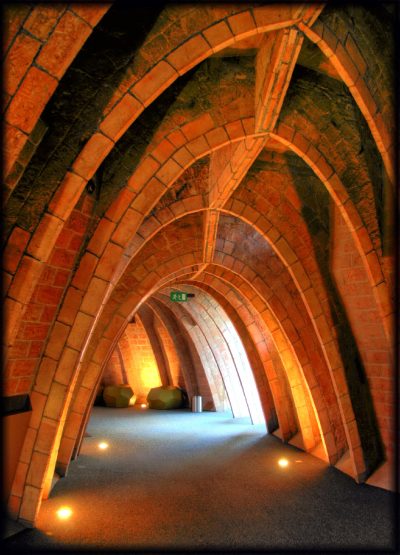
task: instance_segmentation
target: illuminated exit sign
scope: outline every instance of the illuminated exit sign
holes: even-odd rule
[[[174,302],[183,302],[187,301],[188,296],[186,292],[174,291],[172,292],[170,292],[170,300]]]
[[[194,297],[194,294],[178,291],[172,291],[174,292],[170,292],[170,300],[174,302],[186,302],[190,297]]]

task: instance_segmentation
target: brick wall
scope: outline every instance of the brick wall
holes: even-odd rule
[[[169,372],[171,379],[171,384],[187,390],[187,387],[185,383],[180,360],[177,352],[178,346],[171,336],[159,317],[155,317],[154,326],[160,340],[166,359],[167,359]]]
[[[21,324],[14,343],[8,352],[8,360],[4,376],[4,395],[30,393],[36,374],[37,368],[43,354],[56,359],[65,342],[67,327],[60,322],[57,327],[53,328],[56,316],[68,285],[90,221],[93,203],[93,198],[84,194],[81,200],[65,224],[50,255],[48,263],[44,265],[39,279],[21,320]],[[12,252],[8,252],[5,258],[5,263],[11,266],[13,258]],[[29,279],[23,283],[24,288],[29,286]]]
[[[395,450],[394,441],[395,401],[393,393],[395,380],[390,350],[377,305],[366,271],[351,235],[347,231],[346,225],[338,210],[334,210],[334,235],[332,253],[332,267],[336,282],[338,288],[348,316],[352,331],[355,336],[372,396],[376,417],[379,424],[380,432],[389,457],[393,458]]]
[[[137,397],[137,403],[145,402],[149,391],[153,387],[157,387],[162,384],[160,375],[157,364],[148,335],[139,317],[135,316],[135,322],[128,325],[119,343],[128,381]]]

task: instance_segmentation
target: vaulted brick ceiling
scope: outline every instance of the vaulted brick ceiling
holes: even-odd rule
[[[309,452],[322,439],[327,460],[334,464],[349,452],[352,476],[361,481],[393,453],[391,398],[391,370],[393,253],[392,232],[394,177],[393,6],[382,3],[369,5],[231,4],[173,5],[150,10],[117,3],[109,4],[16,5],[5,8],[5,151],[4,270],[7,365],[4,384],[5,396],[30,393],[35,415],[20,472],[24,486],[15,489],[10,502],[16,515],[32,523],[57,461],[66,465],[88,414],[99,377],[126,326],[137,311],[151,309],[167,319],[173,313],[162,307],[169,288],[191,284],[215,298],[235,322],[252,362],[266,413],[276,413],[283,437],[289,437],[295,417]],[[358,291],[349,296],[349,284]],[[369,347],[360,338],[370,336]]]

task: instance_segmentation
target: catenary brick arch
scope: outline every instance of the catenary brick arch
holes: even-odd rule
[[[371,232],[363,220],[363,211],[350,199],[337,164],[305,132],[301,134],[292,120],[267,107],[267,118],[280,122],[268,129],[260,124],[260,104],[256,102],[256,118],[249,112],[241,120],[227,119],[223,125],[210,122],[206,114],[183,121],[175,128],[160,127],[125,187],[101,220],[94,234],[88,224],[64,252],[79,264],[78,270],[54,265],[55,256],[82,207],[76,204],[85,185],[133,120],[181,75],[210,55],[234,43],[266,32],[271,35],[289,25],[292,29],[276,33],[276,38],[294,37],[298,50],[303,40],[296,27],[321,49],[349,89],[368,124],[390,179],[393,175],[389,128],[390,104],[371,85],[372,58],[365,63],[352,34],[335,36],[329,16],[313,25],[321,8],[287,7],[280,12],[261,7],[226,13],[199,10],[203,17],[187,19],[200,30],[183,39],[177,36],[162,60],[147,59],[145,72],[128,73],[104,112],[99,128],[87,140],[32,233],[16,226],[9,239],[7,258],[13,262],[7,267],[5,283],[10,290],[5,306],[11,316],[7,343],[16,355],[10,373],[20,372],[20,386],[28,387],[36,364],[41,361],[32,396],[34,411],[19,465],[10,507],[32,524],[42,495],[46,495],[56,461],[65,421],[72,427],[87,414],[104,358],[108,357],[133,309],[137,310],[162,288],[179,282],[202,284],[204,280],[215,279],[226,288],[229,284],[246,299],[248,313],[256,317],[260,308],[266,313],[266,301],[273,305],[279,326],[273,340],[278,344],[286,334],[288,350],[297,342],[297,357],[302,373],[311,360],[301,354],[302,350],[308,355],[316,350],[317,382],[326,392],[333,387],[346,437],[337,453],[348,443],[357,478],[363,475],[362,450],[343,371],[344,362],[339,352],[326,291],[315,257],[304,259],[305,248],[295,240],[296,222],[301,221],[301,213],[293,195],[277,209],[276,219],[253,207],[244,192],[247,182],[243,177],[260,153],[258,172],[269,150],[284,147],[302,159],[326,188],[352,242],[351,249],[360,257],[365,285],[379,311],[376,324],[385,330],[387,344],[381,348],[390,355],[392,310],[385,271],[391,264],[379,254],[379,240],[371,241]],[[290,327],[291,318],[279,308],[285,292],[277,287],[271,300],[266,275],[258,276],[256,261],[245,265],[239,256],[232,256],[228,242],[216,232],[230,217],[245,223],[267,240],[284,266],[285,286],[292,289],[310,321],[310,340],[303,334],[300,342]],[[221,165],[225,155],[234,157],[233,169],[210,186],[210,206],[187,196],[173,204],[173,218],[156,222],[153,208],[171,190],[187,169],[210,154],[210,167]],[[170,250],[185,216],[195,234],[175,256],[158,261],[154,254]],[[53,296],[50,309],[43,311],[37,292],[44,293],[44,280],[52,280]],[[32,323],[24,318],[27,312],[35,315],[31,333],[49,333],[28,344],[20,334]],[[334,440],[326,440],[331,463],[335,456]],[[313,398],[319,417],[324,410],[323,403]],[[74,424],[70,419],[72,402],[77,407]],[[93,235],[86,250],[84,234]],[[267,36],[260,50],[268,53]],[[352,314],[356,338],[360,329]],[[324,433],[329,430],[329,421],[322,422]],[[270,19],[273,12],[278,18],[273,24]],[[315,380],[308,369],[307,380]],[[191,45],[193,58],[186,56]],[[272,322],[268,315],[264,328]],[[147,41],[140,52],[147,52]],[[386,431],[384,418],[379,424]],[[260,195],[256,204],[264,205]],[[157,41],[157,31],[150,37]],[[289,225],[281,224],[286,216]],[[335,279],[341,279],[336,269]]]
[[[146,107],[170,85],[173,81],[216,51],[251,35],[271,31],[285,27],[303,18],[305,22],[312,21],[319,10],[288,7],[283,10],[276,10],[266,7],[245,10],[239,9],[239,13],[228,14],[217,22],[209,21],[205,29],[195,27],[198,23],[195,18],[190,18],[191,31],[192,37],[171,44],[171,53],[163,53],[161,60],[153,60],[152,67],[140,79],[135,78],[124,85],[128,90],[107,113],[99,125],[99,131],[89,139],[76,159],[71,169],[66,175],[50,205],[50,215],[46,226],[49,233],[57,233],[57,229],[60,225],[59,219],[65,221],[88,181],[119,138]],[[96,7],[93,14],[88,15],[91,24],[97,21],[111,5],[106,5],[100,9]],[[33,244],[43,239],[43,225],[33,238]],[[80,45],[75,41],[71,46],[75,55]],[[46,253],[40,253],[38,260],[46,261]],[[15,159],[22,147],[20,144],[12,158]],[[50,53],[57,45],[49,44],[48,49]],[[91,10],[84,6],[83,13]],[[42,109],[49,97],[44,98]],[[30,117],[40,117],[33,112]]]
[[[82,348],[84,335],[79,333],[77,329],[69,340],[62,356],[63,364],[57,371],[60,381],[64,381],[64,385],[55,383],[50,391],[47,401],[45,396],[41,396],[42,401],[46,403],[44,410],[44,417],[39,427],[38,438],[39,444],[42,449],[40,438],[46,436],[49,443],[49,432],[50,420],[55,434],[57,427],[56,420],[51,419],[61,415],[61,420],[60,427],[52,440],[57,441],[57,436],[61,435],[63,414],[52,412],[52,408],[54,401],[52,398],[56,397],[60,403],[60,395],[64,395],[64,410],[66,412],[73,393],[73,389],[78,375],[77,371],[74,372],[72,383],[68,381],[71,373],[71,368],[67,365],[68,359],[68,353],[72,353],[75,348]],[[96,334],[95,339],[99,340],[98,345],[92,357],[92,365],[89,372],[85,372],[85,383],[90,383],[97,380],[98,375],[100,368],[98,365],[100,360],[104,360],[104,349],[110,354],[115,344],[115,340],[113,341],[107,337],[112,337],[111,330],[118,328],[123,320],[121,316],[129,317],[132,311],[140,303],[150,294],[145,291],[151,292],[156,285],[159,278],[156,274],[150,274],[150,280],[148,275],[139,287],[135,287],[136,292],[129,295],[128,299],[123,295],[124,302],[123,308],[109,323],[108,328],[103,336]],[[89,400],[92,391],[83,385],[77,395],[78,402],[83,408]],[[171,267],[172,260],[164,265],[165,269],[163,273],[162,269],[163,265],[155,263],[158,268],[158,273],[162,275],[164,272],[169,273],[178,269],[181,263],[179,259],[174,258],[174,267]],[[81,319],[87,327],[87,322],[91,323],[92,318],[86,316],[82,313]],[[137,280],[141,274],[140,267],[133,272]],[[185,248],[192,254],[192,243],[190,242]],[[53,451],[55,458],[58,449],[53,446]],[[103,319],[109,322],[109,317],[103,315]],[[35,472],[35,477],[39,473],[36,465]],[[28,471],[28,479],[33,473]],[[197,261],[201,261],[199,252]],[[33,455],[33,461],[38,460]],[[43,462],[43,455],[39,458]],[[193,261],[196,264],[196,255]],[[51,465],[45,469],[51,469]],[[129,285],[131,290],[132,284]],[[30,487],[34,487],[33,483]]]
[[[48,237],[56,237],[71,208],[79,197],[88,180],[93,174],[96,168],[88,167],[93,159],[97,167],[112,147],[114,143],[109,140],[106,135],[97,134],[92,137],[85,146],[83,151],[78,157],[73,167],[73,172],[68,172],[56,195],[50,205],[50,212],[32,238],[31,255],[35,257],[36,261],[45,261],[52,246],[51,242]],[[279,9],[276,14],[272,6],[243,11],[239,14],[228,17],[227,22],[221,21],[210,26],[208,39],[212,41],[212,49],[207,49],[199,56],[194,48],[194,62],[187,59],[187,46],[175,47],[174,56],[178,56],[180,48],[185,55],[185,68],[176,68],[179,73],[187,71],[190,66],[208,56],[214,51],[244,37],[275,30],[297,22],[301,17],[303,22],[310,24],[315,20],[321,8],[309,8],[304,10],[287,8],[287,12]],[[108,122],[112,121],[117,127],[117,133],[113,135],[115,139],[120,136],[140,113],[134,113],[128,122],[121,122],[121,110],[125,113],[127,108],[124,104],[120,104],[118,110],[114,108],[115,112],[107,114]],[[24,272],[29,274],[30,279],[35,279],[39,271],[38,264],[28,256],[25,260]],[[143,88],[146,94],[150,94],[148,84],[160,82],[151,74],[161,70],[158,63],[145,77],[149,83],[144,83]],[[21,311],[20,303],[25,301],[24,296],[14,300],[8,299],[9,311]],[[231,30],[228,34],[230,38],[218,44],[221,23],[226,28],[228,24]],[[171,84],[170,76],[156,92],[152,91],[154,97],[161,93],[162,89]],[[219,33],[215,43],[210,39],[218,26]],[[47,238],[45,244],[38,250],[37,245],[42,243],[45,234]],[[125,97],[132,102],[132,95],[126,93]],[[147,101],[142,99],[145,106]],[[200,39],[204,42],[204,37]]]
[[[16,182],[12,172],[17,173],[15,166],[23,149],[33,149],[35,144],[43,130],[35,128],[43,110],[69,66],[99,21],[108,10],[112,4],[80,5],[69,5],[49,6],[43,10],[43,6],[21,6],[21,10],[13,15],[12,24],[8,29],[8,35],[3,46],[5,53],[4,63],[9,66],[5,81],[5,131],[7,139],[4,172],[8,194],[12,192]],[[23,64],[20,58],[23,51]]]
[[[76,432],[75,430],[75,435],[73,435],[73,438],[71,433],[72,431],[71,427],[68,427],[68,439],[65,440],[65,450],[67,447],[69,443],[70,448],[69,453],[69,457],[71,453],[72,445],[71,445],[76,439]],[[88,415],[89,410],[89,406],[86,411],[86,416],[85,420],[86,420]],[[297,384],[296,388],[298,391],[299,385],[299,384]],[[67,460],[63,462],[64,465],[67,464]],[[275,382],[275,386],[277,385]],[[314,444],[315,443],[311,444],[314,445]]]
[[[50,205],[50,213],[44,218],[31,241],[28,247],[28,256],[25,256],[21,267],[25,277],[28,276],[30,282],[37,280],[42,268],[40,262],[46,260],[51,251],[58,234],[61,230],[63,221],[68,215],[64,208],[71,203],[66,202],[78,197],[86,184],[85,180],[91,172],[84,177],[81,170],[81,174],[74,175],[69,172],[61,187]],[[27,300],[27,294],[20,291],[18,287],[14,287],[14,292],[12,297],[6,300],[6,309],[8,313],[13,312],[14,318],[22,312],[24,304]],[[271,27],[261,27],[249,25],[249,16],[243,15],[234,21],[245,24],[247,34],[251,32],[264,32],[278,28],[274,24],[268,23]],[[387,304],[387,292],[385,288],[385,284],[381,282],[375,293],[378,297],[378,301],[386,308]],[[374,253],[369,253],[370,267],[369,271],[379,272]],[[100,149],[96,148],[96,155],[105,156],[108,151],[108,147],[104,148],[103,142]],[[387,331],[391,326],[390,314],[385,314]],[[259,20],[260,26],[267,21],[261,10]],[[86,157],[83,155],[77,159],[86,165]],[[353,212],[351,204],[345,206],[348,212]],[[21,278],[15,276],[14,280],[18,284]],[[212,136],[220,140],[220,134],[218,133]],[[182,149],[179,149],[178,154],[182,157],[183,153]],[[67,188],[71,193],[64,194]],[[170,168],[166,167],[163,171],[169,171]],[[320,160],[320,164],[324,164],[324,160]],[[272,15],[267,10],[266,14]],[[251,125],[250,120],[246,125]],[[146,168],[141,167],[141,172]],[[375,275],[375,280],[380,278]],[[185,148],[185,153],[187,157],[187,151]],[[119,122],[119,117],[115,119]],[[123,126],[123,131],[127,128]],[[327,168],[326,161],[324,167]],[[108,144],[109,148],[113,145]],[[212,146],[218,146],[218,143]],[[309,12],[306,17],[310,16]],[[336,178],[336,174],[332,177]],[[365,232],[363,235],[365,240]],[[35,256],[34,260],[31,256]],[[278,24],[281,25],[282,21]],[[224,133],[226,137],[226,131]]]

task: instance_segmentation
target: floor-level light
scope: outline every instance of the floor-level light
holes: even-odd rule
[[[71,517],[72,513],[72,509],[70,507],[64,506],[60,508],[59,508],[56,513],[58,518],[61,520],[67,520]]]
[[[140,405],[142,409],[146,409],[147,408],[147,404],[145,403],[143,403]]]
[[[104,450],[108,448],[109,447],[108,443],[104,442],[102,442],[98,444],[99,449]]]
[[[283,468],[287,467],[289,463],[289,462],[286,458],[282,458],[278,460],[278,465]]]

